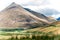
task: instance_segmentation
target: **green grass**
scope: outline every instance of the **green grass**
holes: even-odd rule
[[[31,32],[28,31],[24,33],[19,33],[15,34],[11,33],[3,33],[0,35],[5,35],[6,36],[10,35],[12,37],[6,40],[60,40],[60,35],[58,35],[56,36],[51,33],[53,32],[46,33],[37,31]],[[18,35],[21,35],[19,36],[24,35],[27,37],[22,36],[24,37],[19,37],[18,39]],[[16,37],[15,37],[11,35],[16,35]],[[29,36],[32,35],[32,37]],[[53,36],[48,36],[51,35]],[[29,35],[29,33],[30,33],[30,34]],[[41,34],[42,34],[42,35],[41,36]]]
[[[0,35],[6,36],[10,36],[12,37],[6,40],[60,40],[60,35],[54,35],[53,32],[43,33],[45,32],[35,31],[31,32],[27,31],[28,32],[19,32],[15,33],[15,32],[12,33],[8,32],[10,33],[6,32],[2,32]],[[24,35],[27,37],[22,36],[24,37],[19,37],[18,39],[18,35],[21,35],[19,36]],[[15,38],[11,35],[16,35],[16,37]],[[32,35],[32,37],[29,36]],[[41,36],[41,34],[42,34],[42,35]],[[50,35],[50,36],[49,37],[49,35]]]
[[[29,36],[23,37],[18,38],[17,35],[14,39],[14,37],[9,38],[8,40],[60,40],[60,35],[55,36],[54,34],[54,36],[50,36],[46,35],[41,36],[37,35],[39,36],[32,35],[31,39]]]

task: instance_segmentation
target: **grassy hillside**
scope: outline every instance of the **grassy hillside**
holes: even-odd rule
[[[40,27],[28,30],[25,30],[26,33],[26,31],[33,32],[35,31],[47,33],[52,33],[58,35],[56,34],[60,34],[60,21],[59,21],[52,23],[52,24],[46,27]]]

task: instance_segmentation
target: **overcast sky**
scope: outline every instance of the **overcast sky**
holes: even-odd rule
[[[14,2],[21,5],[21,6],[29,8],[36,11],[39,9],[49,8],[54,9],[60,12],[60,0],[0,0],[0,11],[7,7],[9,5],[13,2]],[[59,16],[53,15],[51,16],[55,17],[60,17],[60,13],[59,15],[57,14]]]

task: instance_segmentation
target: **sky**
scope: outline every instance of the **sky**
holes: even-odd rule
[[[60,0],[0,0],[0,11],[1,11],[13,2],[17,3],[18,4],[19,4],[24,7],[29,8],[35,11],[40,10],[46,8],[54,9],[58,11],[59,13],[60,11]],[[58,14],[51,14],[50,16],[57,18],[60,17],[60,13]],[[49,13],[48,12],[48,14],[49,14]]]

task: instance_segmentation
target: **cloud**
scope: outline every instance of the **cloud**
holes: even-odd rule
[[[34,1],[30,1],[27,3],[23,5],[27,6],[29,5],[36,6],[37,6],[49,4],[50,3],[46,0],[32,0]]]
[[[54,9],[46,8],[39,10],[36,11],[43,14],[47,16],[51,16],[56,18],[59,17],[60,17],[60,12]]]

